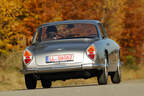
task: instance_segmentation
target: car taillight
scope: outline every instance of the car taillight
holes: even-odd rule
[[[90,59],[94,60],[96,55],[96,51],[94,45],[90,45],[92,46],[89,46],[87,50],[87,54]]]
[[[29,64],[31,61],[32,60],[32,56],[31,52],[26,49],[24,52],[23,61],[24,59],[25,64]]]

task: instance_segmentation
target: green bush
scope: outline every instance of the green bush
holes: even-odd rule
[[[127,69],[131,69],[136,70],[138,69],[138,66],[136,64],[136,57],[131,55],[127,56],[124,58],[126,59],[125,66]]]

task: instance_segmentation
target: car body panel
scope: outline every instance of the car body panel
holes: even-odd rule
[[[23,62],[24,69],[21,71],[25,74],[44,73],[62,72],[78,70],[85,70],[92,69],[101,70],[104,68],[105,64],[104,59],[105,61],[106,50],[108,53],[108,71],[111,72],[116,71],[117,69],[117,67],[120,61],[119,60],[120,57],[119,56],[120,48],[118,44],[114,41],[108,38],[109,37],[102,39],[100,31],[97,26],[99,26],[97,24],[101,22],[94,20],[75,20],[71,21],[63,21],[52,23],[50,23],[44,24],[37,29],[41,28],[45,26],[46,26],[62,24],[84,23],[93,24],[95,25],[97,30],[98,30],[99,39],[97,38],[81,38],[69,39],[65,39],[55,40],[45,41],[38,43],[36,41],[35,34],[32,43],[33,44],[25,49],[27,49],[31,51],[33,55],[33,59],[30,64],[26,64]],[[71,54],[75,57],[73,57],[73,61],[62,62],[58,62],[46,63],[46,56],[51,56],[62,55],[65,54]],[[91,60],[87,55],[87,49],[90,45],[94,45],[95,47],[96,52],[96,56],[95,60]]]

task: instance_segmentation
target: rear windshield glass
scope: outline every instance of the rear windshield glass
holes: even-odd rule
[[[98,33],[96,28],[95,25],[91,24],[87,24],[77,23],[79,24],[75,23],[77,24],[62,24],[58,25],[46,26],[42,28],[40,28],[37,36],[37,41],[41,42],[39,41],[53,40],[62,39],[66,39],[81,38],[95,38],[97,37],[98,39]]]

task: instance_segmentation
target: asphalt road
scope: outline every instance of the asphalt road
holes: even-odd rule
[[[112,84],[104,85],[100,86],[96,84],[84,85],[78,86],[60,87],[47,89],[43,89],[27,90],[22,90],[10,91],[0,92],[0,96],[144,96],[144,80],[138,80],[134,81],[131,81],[125,82],[118,84]]]

